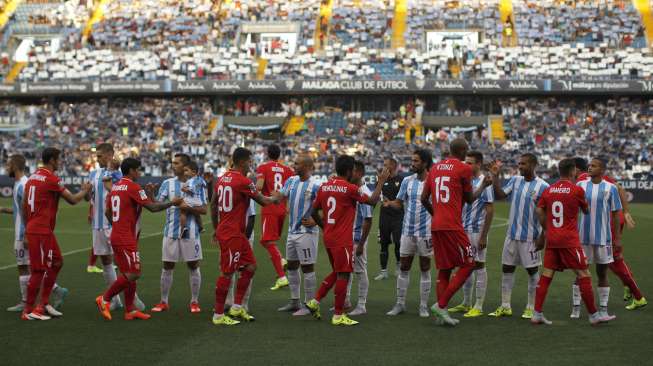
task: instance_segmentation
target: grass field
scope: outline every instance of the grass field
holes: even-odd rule
[[[609,309],[619,317],[613,324],[591,328],[584,313],[581,321],[569,321],[572,274],[566,273],[556,276],[545,305],[545,313],[555,324],[550,327],[535,327],[518,317],[526,302],[526,273],[519,271],[512,302],[517,316],[501,319],[481,318],[463,321],[454,329],[437,327],[433,319],[425,320],[417,316],[419,276],[414,265],[406,314],[393,318],[385,315],[395,302],[395,280],[371,281],[367,315],[360,317],[361,325],[353,328],[338,328],[330,326],[327,319],[316,321],[309,317],[297,319],[275,310],[287,301],[288,289],[273,293],[269,288],[273,282],[273,269],[265,251],[256,246],[259,269],[255,277],[251,308],[257,322],[229,328],[214,327],[211,322],[214,286],[218,271],[218,249],[211,246],[208,234],[203,239],[204,246],[203,279],[201,298],[202,314],[190,314],[187,310],[189,290],[187,269],[180,267],[176,270],[170,302],[172,311],[156,315],[148,322],[125,322],[120,315],[111,322],[102,321],[93,299],[105,288],[101,274],[86,274],[86,265],[91,239],[90,230],[86,220],[87,206],[71,207],[62,203],[56,232],[66,260],[58,282],[71,290],[63,308],[64,318],[46,322],[22,322],[15,313],[0,312],[0,365],[81,365],[146,364],[169,365],[189,364],[286,365],[337,365],[352,362],[356,365],[426,364],[499,365],[543,364],[560,365],[632,364],[652,366],[653,308],[628,313],[624,308],[621,283],[611,274],[612,294]],[[651,205],[633,205],[632,210],[639,226],[625,234],[626,257],[645,295],[653,293],[653,271],[650,264],[652,254],[653,216]],[[143,219],[143,231],[140,247],[144,276],[139,282],[138,292],[149,307],[159,301],[162,215],[145,212]],[[13,233],[11,216],[0,216],[0,304],[2,308],[15,304],[19,297],[13,250]],[[492,311],[500,302],[500,253],[505,231],[507,205],[499,204],[488,252],[489,284],[485,312]],[[369,246],[370,278],[379,270],[375,220]],[[325,253],[321,248],[317,269],[320,280],[330,270]],[[333,298],[331,294],[323,303],[323,313],[331,304]],[[458,304],[460,294],[451,303]]]

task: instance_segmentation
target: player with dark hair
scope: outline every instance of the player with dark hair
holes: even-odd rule
[[[403,207],[393,205],[389,202],[396,201],[403,178],[397,173],[398,167],[398,163],[395,158],[389,157],[384,160],[384,168],[390,172],[390,176],[384,184],[382,191],[382,204],[379,216],[379,242],[381,246],[380,255],[380,260],[381,272],[375,278],[375,280],[383,280],[388,278],[389,245],[394,244],[395,268],[395,275],[400,274],[400,252],[402,225],[404,215],[404,211]]]

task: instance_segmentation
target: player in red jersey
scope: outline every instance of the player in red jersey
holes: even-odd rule
[[[371,196],[361,194],[360,187],[351,183],[355,160],[352,156],[342,155],[336,161],[336,171],[337,175],[321,185],[312,206],[312,216],[315,221],[323,230],[323,240],[333,270],[323,281],[315,297],[305,305],[318,320],[321,316],[319,310],[319,304],[335,283],[335,313],[332,319],[332,325],[355,325],[359,323],[349,318],[344,312],[344,306],[349,278],[353,268],[354,259],[353,234],[353,229],[357,206],[358,202],[374,206],[379,200],[382,188],[389,175],[389,171],[385,169],[380,175],[375,189]],[[324,211],[324,217],[320,216],[320,211]]]
[[[49,298],[59,272],[63,265],[63,259],[54,232],[59,201],[60,197],[72,205],[79,203],[91,189],[90,184],[84,183],[80,192],[73,194],[65,188],[62,181],[55,173],[60,167],[62,161],[61,151],[55,148],[50,147],[43,150],[42,155],[43,166],[30,176],[25,184],[22,205],[23,222],[26,222],[25,238],[28,249],[31,268],[30,278],[28,284],[26,305],[20,317],[24,320],[49,320],[51,315],[56,317],[64,315],[49,304]],[[40,304],[35,308],[35,301],[40,289],[41,291]]]
[[[247,290],[256,269],[256,261],[246,233],[246,226],[247,214],[251,199],[264,206],[280,202],[281,196],[272,192],[272,198],[262,195],[251,180],[247,177],[251,164],[251,152],[244,148],[237,148],[232,155],[233,168],[220,177],[215,185],[214,198],[212,202],[212,220],[215,230],[214,242],[218,243],[221,251],[220,260],[220,275],[216,282],[214,315],[212,320],[215,325],[235,325],[240,323],[236,318],[247,321],[255,320],[242,305],[243,298]],[[234,302],[227,315],[224,314],[225,303],[232,277],[236,271],[240,271]]]
[[[464,283],[474,270],[474,263],[472,247],[462,225],[462,209],[464,203],[471,204],[482,193],[484,186],[480,186],[477,192],[472,191],[472,180],[473,174],[471,166],[464,163],[468,149],[468,143],[463,139],[454,139],[450,145],[450,156],[431,167],[421,197],[422,204],[432,216],[431,226],[433,247],[435,252],[435,259],[438,275],[436,290],[437,296],[437,302],[431,309],[437,317],[438,324],[454,326],[460,321],[451,317],[447,310],[448,302]],[[458,266],[459,269],[450,281],[452,270]]]
[[[546,248],[544,254],[544,268],[537,287],[536,293],[534,314],[531,320],[532,324],[544,324],[549,325],[553,323],[544,317],[542,310],[548,289],[555,272],[570,269],[574,271],[576,275],[582,298],[590,315],[590,321],[592,325],[613,320],[615,317],[598,312],[595,303],[590,274],[584,251],[581,246],[578,230],[577,218],[580,210],[587,215],[589,211],[584,190],[575,184],[576,169],[574,159],[565,159],[560,162],[558,167],[560,180],[546,189],[539,200],[536,212],[542,226],[543,232],[537,240],[537,250],[544,249],[546,240]]]
[[[280,237],[284,224],[286,213],[285,201],[278,204],[274,204],[268,205],[262,208],[262,229],[261,244],[268,252],[277,275],[277,279],[271,290],[277,290],[289,284],[284,271],[284,262],[276,242]],[[267,152],[269,161],[259,166],[256,171],[257,175],[256,188],[264,195],[268,196],[275,192],[281,191],[285,183],[295,173],[292,169],[278,162],[281,154],[280,146],[273,144],[268,147]]]
[[[114,252],[114,261],[120,270],[121,274],[104,293],[96,298],[96,303],[101,314],[107,320],[111,320],[110,305],[112,298],[124,291],[125,301],[125,320],[139,319],[146,320],[151,316],[135,308],[134,303],[136,292],[136,282],[139,278],[141,273],[140,256],[138,250],[138,238],[140,234],[139,222],[142,206],[152,212],[162,211],[172,206],[179,206],[182,202],[182,198],[176,198],[164,203],[159,203],[152,200],[154,186],[147,185],[148,193],[136,182],[140,176],[141,162],[133,158],[125,158],[121,164],[123,178],[111,187],[111,191],[107,197],[105,214],[107,219],[113,224],[110,239],[112,248]]]

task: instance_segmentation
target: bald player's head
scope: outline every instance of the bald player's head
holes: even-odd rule
[[[464,161],[466,157],[468,149],[468,146],[467,141],[461,138],[457,138],[450,142],[450,154],[455,157],[462,161]]]
[[[312,157],[308,154],[299,154],[295,161],[295,170],[296,174],[303,178],[306,178],[312,174],[314,167],[314,162]]]

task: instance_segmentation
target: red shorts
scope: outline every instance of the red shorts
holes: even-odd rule
[[[588,268],[587,260],[584,252],[581,247],[573,247],[569,248],[545,248],[543,268],[559,271],[563,271],[565,269],[572,269],[583,270]]]
[[[241,236],[236,236],[222,240],[218,239],[221,253],[220,262],[220,269],[222,273],[233,273],[237,271],[242,267],[251,264],[256,264],[256,262],[253,251],[247,238],[243,235]]]
[[[451,230],[447,231],[432,231],[432,240],[436,265],[437,269],[452,269],[456,267],[460,267],[474,263],[473,250],[468,237],[464,231],[458,231]]]
[[[280,239],[284,224],[285,219],[285,215],[278,215],[264,214],[262,221],[262,232],[261,241],[264,242],[271,241],[275,241]]]
[[[54,234],[26,234],[25,237],[28,246],[28,250],[31,269],[39,271],[44,271],[52,267],[53,262],[60,262],[63,260],[56,238]]]
[[[113,246],[114,256],[114,261],[121,273],[135,273],[137,274],[141,272],[141,268],[140,255],[137,250],[133,250],[127,247]]]
[[[353,246],[349,247],[344,247],[326,248],[327,254],[332,267],[333,271],[337,273],[349,273],[353,272],[354,256],[353,250]]]

